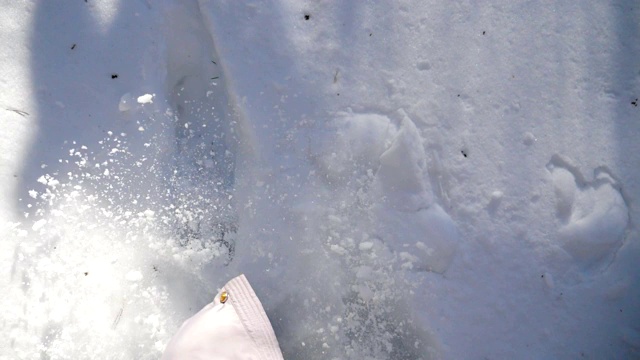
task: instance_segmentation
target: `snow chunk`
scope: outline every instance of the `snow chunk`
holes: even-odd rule
[[[343,256],[347,254],[347,250],[340,246],[341,245],[332,244],[330,247],[331,251]]]
[[[58,181],[51,176],[47,174],[40,177],[39,177],[37,181],[42,184],[52,187],[54,187],[60,184],[59,181]]]
[[[392,207],[405,211],[414,211],[421,208],[429,207],[433,202],[432,190],[429,182],[425,181],[426,167],[426,157],[423,146],[422,138],[415,124],[405,115],[400,128],[392,144],[380,157],[380,164],[376,178],[377,186]]]
[[[137,99],[137,102],[140,104],[148,104],[153,103],[153,99],[155,96],[155,94],[145,94],[141,96],[140,95]]]
[[[47,220],[45,219],[41,219],[37,221],[32,225],[32,230],[35,231],[39,231],[43,226],[47,224]]]
[[[372,249],[374,245],[373,242],[366,241],[359,243],[359,249],[362,251],[368,251]]]
[[[522,139],[524,145],[529,146],[533,145],[537,140],[534,135],[530,132],[525,132]]]
[[[492,212],[495,212],[499,206],[501,202],[504,195],[502,191],[497,190],[492,192],[488,206],[488,210]]]
[[[137,282],[143,279],[143,276],[141,272],[136,270],[132,270],[127,273],[125,277],[126,280],[132,282]]]

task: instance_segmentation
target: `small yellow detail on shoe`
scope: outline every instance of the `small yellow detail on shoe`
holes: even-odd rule
[[[225,304],[228,299],[228,293],[225,291],[223,291],[220,296],[220,303]]]

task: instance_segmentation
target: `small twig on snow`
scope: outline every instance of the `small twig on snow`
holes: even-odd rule
[[[14,112],[23,117],[26,117],[30,115],[28,112],[12,108],[5,108],[5,110]]]

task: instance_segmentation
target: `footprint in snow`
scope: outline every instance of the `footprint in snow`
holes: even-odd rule
[[[390,146],[380,155],[379,164],[374,183],[374,187],[383,201],[375,206],[378,219],[377,231],[387,245],[400,256],[403,262],[402,267],[409,270],[444,273],[451,263],[456,252],[459,239],[457,227],[451,218],[436,202],[427,173],[427,161],[423,146],[423,140],[417,128],[411,119],[405,114]]]
[[[619,189],[619,185],[612,175],[605,168],[599,168],[594,171],[594,177],[593,181],[587,181],[575,166],[565,159],[555,154],[547,165],[552,177],[556,198],[556,215],[563,224],[558,231],[558,237],[562,247],[584,268],[592,268],[602,264],[611,258],[623,242],[629,219],[628,207],[623,198]]]
[[[438,204],[429,181],[427,158],[419,129],[404,111],[400,110],[398,114],[399,121],[393,121],[385,115],[372,113],[342,113],[332,124],[337,136],[319,145],[318,149],[332,149],[313,158],[317,170],[331,186],[352,186],[359,183],[353,177],[371,179],[372,183],[357,191],[367,192],[373,201],[372,216],[375,224],[371,230],[374,237],[378,237],[400,259],[402,268],[414,271],[428,271],[444,273],[454,258],[459,240],[457,226],[451,218]]]

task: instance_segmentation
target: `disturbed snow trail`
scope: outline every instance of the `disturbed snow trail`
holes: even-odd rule
[[[420,137],[412,121],[402,111],[390,117],[373,113],[327,112],[302,82],[299,93],[290,93],[297,87],[271,82],[302,77],[286,65],[294,59],[280,56],[268,77],[249,84],[236,54],[214,48],[218,23],[205,11],[206,28],[197,2],[168,2],[159,8],[142,6],[97,8],[93,5],[73,9],[79,14],[105,11],[110,14],[93,36],[109,29],[107,41],[90,44],[80,41],[65,52],[46,47],[33,57],[34,78],[43,78],[48,92],[39,99],[40,135],[25,169],[24,197],[20,204],[27,218],[2,229],[15,244],[5,305],[22,309],[4,319],[11,332],[6,345],[16,357],[88,357],[155,358],[181,321],[203,305],[229,277],[246,272],[263,298],[287,358],[363,357],[413,359],[438,354],[438,343],[424,324],[417,323],[404,299],[413,286],[402,278],[399,268],[444,271],[454,255],[457,232],[449,217],[433,202],[430,185],[424,181],[425,163]],[[145,11],[148,22],[138,25],[162,28],[145,39],[150,46],[128,56],[137,65],[121,64],[122,71],[109,77],[123,81],[93,103],[73,103],[73,97],[98,99],[90,85],[61,89],[57,79],[43,76],[44,58],[66,64],[61,71],[90,78],[110,65],[88,58],[128,36],[126,25]],[[65,15],[63,9],[38,8],[37,25],[46,29]],[[435,231],[436,236],[425,242],[414,239],[418,231]],[[257,58],[275,56],[268,47],[256,52]],[[399,234],[406,235],[408,248],[398,241]],[[33,41],[46,41],[46,31]],[[261,92],[264,98],[247,98]],[[62,100],[50,100],[49,92]]]
[[[403,276],[406,270],[444,272],[452,261],[459,236],[452,220],[436,203],[427,176],[423,139],[412,120],[403,112],[343,111],[325,91],[334,92],[330,82],[322,84],[327,68],[336,82],[339,74],[331,65],[319,68],[310,67],[287,39],[293,22],[304,16],[295,9],[278,8],[283,4],[253,7],[240,4],[217,4],[201,1],[200,6],[221,58],[230,92],[238,97],[240,140],[245,152],[237,168],[236,200],[239,221],[236,259],[229,265],[230,272],[246,272],[261,295],[287,358],[321,358],[326,357],[415,359],[436,356],[440,346],[426,323],[417,323],[408,303],[413,285]],[[269,33],[246,27],[232,15],[248,10],[248,21],[267,21],[271,24]]]

